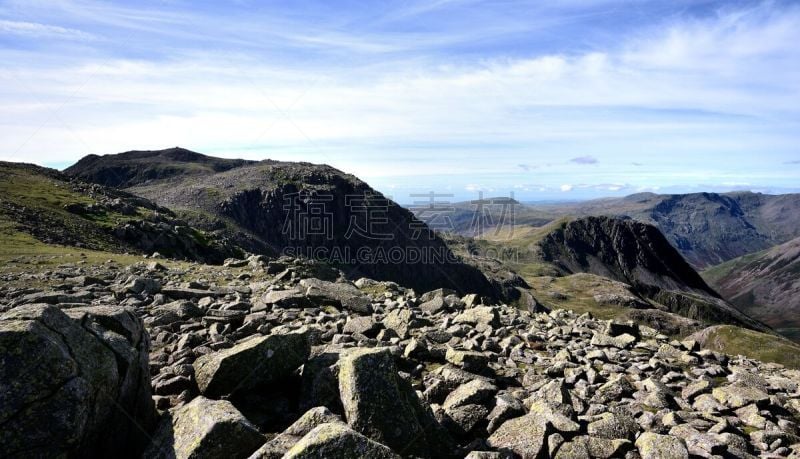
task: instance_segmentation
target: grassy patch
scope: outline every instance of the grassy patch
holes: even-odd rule
[[[705,342],[704,348],[732,355],[742,355],[766,362],[779,363],[789,368],[800,369],[800,346],[784,338],[777,336],[729,325],[723,325],[708,331],[709,335]]]

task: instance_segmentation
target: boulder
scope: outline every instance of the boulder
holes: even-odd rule
[[[645,432],[639,436],[635,443],[638,449],[642,459],[688,459],[689,455],[684,441],[680,438],[668,435],[662,435],[651,432]]]
[[[309,358],[310,346],[307,333],[303,332],[254,337],[238,344],[234,347],[202,356],[194,362],[195,377],[201,393],[210,397],[221,397],[241,391],[246,391],[284,379],[290,375]]]
[[[540,416],[534,413],[508,420],[504,423],[487,439],[487,443],[492,447],[498,449],[512,452],[524,459],[535,459],[541,457],[546,451],[546,433],[547,435],[546,422]]]
[[[336,423],[327,423],[319,425],[301,439],[284,455],[284,459],[315,459],[319,458],[338,459],[366,458],[383,459],[400,459],[399,455],[386,446],[374,441],[342,424]]]
[[[288,428],[265,444],[249,457],[252,459],[275,459],[283,457],[289,450],[293,446],[316,427],[322,424],[333,423],[344,424],[341,419],[325,407],[316,407],[309,410]]]
[[[155,411],[151,397],[148,363],[149,342],[141,321],[130,308],[89,307],[72,310],[73,319],[54,306],[31,304],[12,309],[0,316],[0,441],[4,456],[109,456],[125,450],[134,456],[146,446],[146,431],[153,426]]]
[[[763,404],[769,400],[769,395],[765,392],[757,388],[739,383],[736,383],[725,386],[714,388],[711,395],[721,403],[731,408],[740,408],[749,404]]]
[[[380,443],[384,444],[405,454],[416,455],[423,457],[448,455],[452,454],[445,435],[430,410],[425,407],[407,382],[398,377],[394,360],[387,347],[374,349],[355,349],[343,354],[339,366],[339,388],[341,401],[348,424],[355,430]]]
[[[446,360],[454,365],[464,368],[466,371],[479,373],[486,369],[488,362],[488,357],[483,353],[475,351],[458,350],[448,347],[445,356]]]
[[[246,458],[263,444],[266,440],[250,422],[227,400],[213,400],[200,396],[179,409],[172,415],[162,420],[150,446],[144,456],[150,458],[178,459],[199,458],[209,459]]]
[[[383,324],[386,329],[392,330],[402,339],[408,338],[409,331],[414,325],[415,319],[414,314],[410,309],[401,308],[390,311],[383,320]]]
[[[307,278],[300,281],[300,286],[306,289],[305,294],[311,301],[342,307],[347,310],[362,314],[372,314],[372,300],[364,294],[355,286],[349,283],[339,282],[330,282],[312,278]]]
[[[499,316],[495,308],[490,306],[480,306],[468,309],[455,317],[454,323],[459,324],[465,324],[475,326],[487,327],[488,326],[495,327],[499,326]]]

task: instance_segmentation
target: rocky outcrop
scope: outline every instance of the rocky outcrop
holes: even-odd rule
[[[134,457],[143,449],[155,415],[151,394],[148,367],[149,342],[141,321],[131,309],[108,307],[86,307],[68,310],[69,316],[53,305],[32,304],[17,307],[0,316],[0,441],[4,457],[115,456]]]

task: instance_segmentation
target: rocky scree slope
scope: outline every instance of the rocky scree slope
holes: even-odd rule
[[[158,252],[172,257],[220,263],[226,258],[244,253],[228,240],[194,229],[168,209],[159,206],[148,200],[123,191],[77,180],[54,170],[26,164],[0,162],[0,230],[6,243],[14,238],[14,233],[27,233],[42,242],[115,252],[153,253]]]
[[[59,343],[71,334],[48,345],[31,326],[56,316],[60,330],[87,330],[84,341],[107,340],[119,355],[129,355],[134,343],[106,331],[129,337],[140,322],[150,336],[149,370],[159,419],[144,456],[260,458],[362,457],[575,458],[799,457],[800,453],[800,371],[701,349],[696,341],[673,341],[652,328],[595,319],[565,311],[535,313],[506,306],[481,304],[476,295],[460,296],[443,288],[420,295],[395,283],[361,279],[352,284],[335,271],[300,259],[253,257],[246,260],[229,260],[226,267],[149,262],[125,266],[64,265],[46,274],[52,281],[49,291],[12,286],[29,274],[8,274],[1,290],[0,342],[15,345],[0,347],[4,364],[0,369],[0,385],[34,393],[48,378],[18,379],[25,371],[50,369],[53,359],[75,359]],[[29,429],[6,430],[4,444],[27,444]],[[58,443],[65,454],[80,455],[79,441]],[[98,406],[98,400],[73,400],[77,413]],[[115,310],[130,317],[125,328],[107,315]],[[62,420],[44,413],[43,427]],[[68,425],[63,438],[78,437]],[[93,321],[70,311],[88,311]],[[42,397],[45,410],[56,400]],[[314,272],[334,282],[307,276]]]
[[[195,226],[211,231],[218,231],[235,239],[244,248],[254,253],[278,254],[288,250],[311,257],[337,262],[354,279],[362,276],[393,281],[424,291],[440,287],[463,291],[464,286],[481,295],[502,296],[478,269],[464,264],[455,258],[442,240],[408,211],[383,196],[355,177],[324,165],[271,161],[254,162],[214,158],[184,150],[172,150],[136,152],[85,158],[66,170],[67,174],[101,183],[118,183],[133,193],[180,212]],[[305,226],[311,211],[320,211],[323,231],[307,231]],[[400,249],[399,263],[385,254]],[[115,181],[121,167],[126,171],[123,179]],[[159,168],[160,173],[149,173],[153,167]]]
[[[800,339],[800,302],[800,237],[767,250],[734,259],[705,271],[703,275],[708,282],[733,304],[750,315],[795,338]]]

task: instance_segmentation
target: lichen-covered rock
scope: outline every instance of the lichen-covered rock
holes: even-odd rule
[[[293,446],[283,457],[287,459],[317,459],[321,458],[334,459],[369,458],[380,459],[397,459],[401,457],[386,446],[374,441],[342,424],[336,423],[326,423],[316,427]]]
[[[413,312],[409,309],[396,309],[389,312],[384,319],[383,322],[384,327],[395,332],[402,340],[408,337],[409,331],[413,326],[415,318]]]
[[[0,316],[0,441],[4,456],[16,457],[75,456],[97,456],[112,455],[121,450],[133,456],[145,446],[145,430],[151,427],[155,414],[150,391],[148,364],[149,342],[141,321],[129,308],[84,308],[72,310],[73,320],[55,306],[32,304],[13,309]]]
[[[248,458],[250,459],[275,459],[283,457],[289,450],[293,446],[316,427],[322,424],[333,423],[344,424],[341,419],[325,407],[316,407],[309,410],[289,427],[281,433],[266,443]]]
[[[454,323],[461,324],[466,324],[475,326],[486,327],[488,326],[495,327],[499,326],[499,317],[495,308],[490,306],[480,306],[465,310],[454,318]]]
[[[302,280],[300,285],[306,289],[305,293],[307,297],[313,301],[331,304],[335,306],[339,306],[350,311],[363,314],[371,314],[372,310],[371,299],[365,295],[356,287],[350,283],[336,282],[330,282],[311,278]]]
[[[680,438],[668,435],[662,435],[651,432],[645,432],[639,436],[635,443],[642,459],[688,459],[689,455],[684,441]]]
[[[546,421],[536,414],[529,414],[524,416],[508,420],[499,427],[486,441],[491,447],[512,452],[524,459],[537,459],[542,455],[546,448]]]
[[[475,351],[460,350],[447,347],[445,357],[448,362],[461,367],[468,371],[479,373],[483,371],[488,363],[488,358],[484,353]]]
[[[447,450],[446,435],[442,436],[440,427],[431,413],[421,402],[408,383],[398,377],[397,370],[392,356],[386,348],[356,349],[348,352],[341,357],[339,372],[339,392],[348,424],[355,430],[374,440],[406,454],[416,455],[426,457],[453,453]]]
[[[219,397],[241,391],[249,390],[265,384],[273,383],[287,377],[308,359],[310,351],[310,344],[306,333],[287,333],[287,334],[256,337],[247,340],[233,347],[200,357],[193,364],[198,387],[203,394],[212,397]]]
[[[150,446],[145,453],[147,458],[179,459],[198,458],[209,459],[246,458],[264,443],[265,439],[258,431],[230,402],[223,400],[212,400],[201,396],[194,399],[161,422]]]
[[[769,400],[769,395],[763,391],[757,388],[739,383],[735,383],[726,386],[714,388],[712,394],[719,402],[731,408],[740,408],[749,404],[762,404]]]

